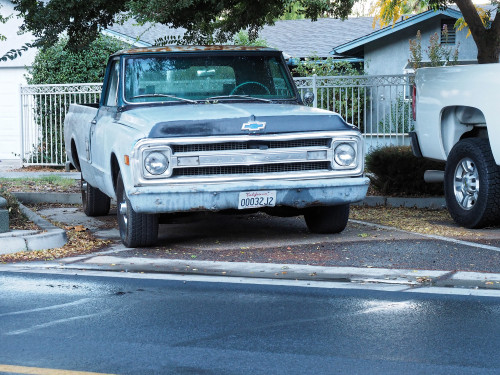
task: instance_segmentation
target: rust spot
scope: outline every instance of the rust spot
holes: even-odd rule
[[[115,56],[125,54],[159,53],[162,52],[186,52],[209,51],[274,51],[274,49],[266,47],[245,46],[233,45],[220,45],[198,46],[179,46],[174,45],[170,46],[160,46],[148,47],[134,48],[126,50],[121,50],[112,55]]]

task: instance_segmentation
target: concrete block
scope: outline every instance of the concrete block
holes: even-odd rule
[[[7,209],[7,202],[5,198],[1,197],[0,198],[0,233],[4,233],[8,231],[9,231],[9,213]]]

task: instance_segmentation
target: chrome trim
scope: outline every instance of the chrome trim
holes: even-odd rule
[[[364,148],[360,132],[354,131],[342,131],[295,133],[264,135],[248,135],[201,137],[169,138],[151,138],[139,140],[135,146],[131,156],[131,164],[135,186],[158,184],[181,184],[210,183],[232,181],[284,179],[288,180],[359,176],[363,174],[364,162]],[[306,162],[328,162],[332,171],[282,172],[262,174],[222,175],[171,177],[176,168],[196,168],[226,166],[247,166],[267,164],[288,164]],[[197,151],[173,153],[172,148],[176,145],[180,145],[260,141],[265,142],[303,140],[315,138],[326,138],[332,140],[329,147],[321,146],[297,147],[279,149],[254,149],[215,151]],[[143,164],[145,152],[157,150],[168,153],[170,164],[166,174],[155,176],[146,173]],[[334,157],[334,148],[340,143],[353,143],[356,151],[356,163],[350,166],[342,167],[335,164]],[[195,165],[178,165],[178,159],[187,157],[198,158],[199,164]],[[324,151],[317,154],[324,157],[308,159],[311,151]]]

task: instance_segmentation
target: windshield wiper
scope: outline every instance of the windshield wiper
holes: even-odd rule
[[[148,97],[162,97],[175,99],[181,101],[183,101],[196,104],[198,103],[197,101],[180,97],[179,97],[172,95],[164,94],[153,93],[149,94],[143,94],[134,96],[129,99],[132,99]]]
[[[263,98],[254,97],[247,95],[224,95],[222,96],[215,96],[207,98],[207,100],[227,99],[236,98],[242,98],[246,99],[257,100],[267,102],[272,102],[271,100]]]

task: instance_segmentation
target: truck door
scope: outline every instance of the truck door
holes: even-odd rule
[[[90,161],[93,167],[96,179],[101,184],[106,174],[110,174],[109,167],[109,155],[105,155],[105,150],[110,149],[104,146],[108,145],[110,134],[113,134],[113,126],[117,111],[118,90],[119,78],[119,60],[114,60],[111,64],[106,85],[106,90],[104,90],[104,98],[97,114],[93,120],[90,127]]]

